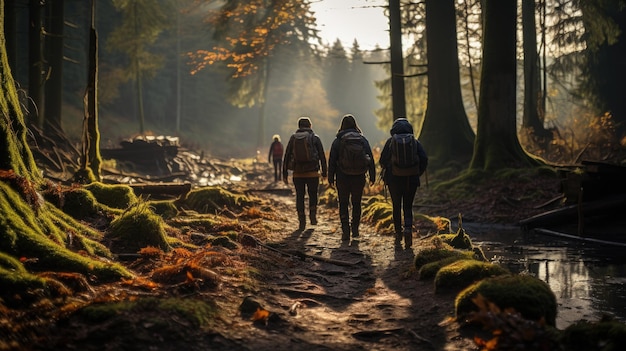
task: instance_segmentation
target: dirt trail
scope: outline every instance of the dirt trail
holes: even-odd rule
[[[317,226],[308,225],[304,232],[297,231],[294,196],[262,195],[270,198],[287,220],[282,228],[273,231],[266,243],[284,252],[301,253],[300,258],[284,257],[284,269],[265,273],[273,275],[259,295],[249,297],[274,315],[265,326],[258,326],[254,334],[254,350],[471,350],[476,348],[470,338],[460,336],[455,323],[442,323],[453,314],[453,295],[434,295],[432,281],[419,281],[412,265],[414,254],[418,250],[419,240],[415,240],[413,250],[395,250],[392,237],[378,235],[370,226],[362,225],[360,238],[347,242],[341,242],[337,209],[320,207]]]

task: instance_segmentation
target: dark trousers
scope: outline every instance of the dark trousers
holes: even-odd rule
[[[295,177],[294,176],[293,181],[296,192],[296,208],[299,215],[305,215],[305,206],[304,202],[305,198],[305,190],[308,194],[309,202],[309,210],[317,207],[318,197],[319,177],[309,177],[305,178]]]
[[[281,180],[282,170],[282,159],[280,158],[274,158],[273,161],[274,170],[274,174],[275,180],[276,182]]]
[[[349,210],[349,205],[352,204],[352,225],[358,228],[360,222],[362,210],[361,203],[363,192],[366,180],[365,175],[345,175],[339,176],[338,174],[336,183],[339,206],[340,222],[341,220],[342,228],[350,223]]]
[[[413,221],[413,203],[418,185],[418,181],[414,181],[411,177],[400,177],[396,176],[387,184],[389,189],[393,207],[392,216],[394,224],[395,233],[402,233],[403,229],[402,225],[404,222],[404,230],[411,230]],[[402,221],[402,212],[404,215],[404,221]]]

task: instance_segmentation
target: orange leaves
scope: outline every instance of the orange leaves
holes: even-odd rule
[[[251,319],[255,322],[260,322],[267,323],[268,319],[270,315],[270,312],[266,310],[261,308],[257,308]]]

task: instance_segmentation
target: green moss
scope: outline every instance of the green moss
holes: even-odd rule
[[[163,222],[162,218],[152,212],[145,202],[133,206],[111,222],[107,237],[113,241],[111,248],[114,252],[132,253],[137,252],[142,248],[149,246],[157,247],[165,251],[172,250],[167,241]]]
[[[190,192],[184,202],[184,205],[189,208],[201,213],[212,213],[222,209],[225,207],[231,209],[239,209],[245,206],[253,205],[254,203],[250,198],[244,195],[236,194],[216,186],[205,187]]]
[[[161,200],[159,201],[148,201],[148,206],[152,209],[154,213],[160,215],[164,219],[169,219],[173,218],[178,215],[179,212],[175,205],[175,200]]]
[[[389,217],[392,213],[392,206],[389,202],[385,201],[373,201],[375,202],[370,202],[363,208],[363,212],[362,216],[363,220],[371,223],[375,223],[384,218]]]
[[[96,199],[92,193],[82,188],[76,188],[71,190],[70,190],[63,193],[63,198],[61,201],[60,208],[66,213],[79,220],[88,218],[98,216],[99,212],[101,209]]]
[[[3,286],[0,290],[0,300],[11,306],[21,303],[28,303],[32,298],[38,294],[46,293],[47,289],[46,283],[44,279],[29,273],[23,268],[15,270],[5,268],[0,265],[0,286]]]
[[[320,205],[326,205],[327,207],[336,208],[338,207],[338,200],[337,191],[333,188],[328,187],[320,197],[319,195],[319,201]]]
[[[188,218],[178,217],[173,219],[167,222],[173,227],[182,228],[192,228],[200,232],[206,233],[214,231],[216,228],[222,224],[221,221],[215,218],[210,218],[205,216],[199,217],[201,216]]]
[[[453,257],[453,258],[466,259],[471,259],[473,254],[471,251],[461,251],[452,249],[452,247],[448,245],[445,245],[441,247],[436,247],[428,248],[421,250],[416,254],[414,261],[414,265],[417,270],[421,269],[421,267],[429,263],[435,262]]]
[[[428,263],[423,265],[418,271],[420,280],[425,280],[429,279],[434,278],[440,269],[450,264],[463,259],[467,259],[467,256],[463,255],[453,256],[449,257],[433,262]]]
[[[509,273],[506,269],[498,265],[491,263],[479,261],[471,259],[472,260],[460,260],[441,268],[437,273],[435,277],[435,293],[453,291],[460,291],[475,282],[486,278],[505,274]]]
[[[193,327],[198,328],[206,326],[210,324],[216,314],[216,308],[208,303],[201,300],[188,298],[182,299],[172,298],[164,299],[150,298],[143,298],[133,301],[126,301],[111,303],[89,305],[78,313],[88,320],[95,323],[100,322],[114,318],[119,318],[124,319],[124,315],[136,316],[132,319],[139,318],[146,318],[146,320],[133,322],[159,323],[158,318],[171,318],[172,314],[178,316],[189,322]]]
[[[48,211],[46,205],[37,213],[21,199],[19,195],[9,186],[5,183],[0,181],[0,241],[3,245],[3,252],[14,257],[24,257],[34,260],[26,267],[29,271],[34,270],[58,271],[75,272],[87,275],[92,275],[103,281],[109,281],[132,276],[128,271],[118,264],[111,264],[76,253],[66,247],[68,235],[62,228],[68,228],[60,225],[64,220],[55,216],[54,212]],[[76,229],[72,235],[77,240],[81,240],[82,233],[80,229]]]
[[[454,248],[465,250],[471,250],[473,246],[471,239],[465,232],[461,227],[457,233],[447,234],[439,234],[438,237],[444,242],[448,244]]]
[[[75,172],[72,178],[73,183],[84,184],[88,184],[96,181],[97,179],[93,172],[90,168],[85,169],[81,168]]]
[[[615,351],[622,350],[626,344],[626,325],[616,320],[607,319],[596,322],[592,322],[584,320],[579,321],[569,326],[562,332],[560,340],[565,350],[576,351],[596,350],[603,351]]]
[[[98,202],[112,208],[121,209],[126,209],[133,203],[137,202],[137,198],[132,189],[132,188],[126,185],[114,184],[115,185],[104,184],[100,182],[94,182],[84,187],[90,191]]]
[[[3,252],[0,252],[0,269],[4,269],[8,271],[21,272],[25,274],[26,270],[20,261],[13,257]]]
[[[512,308],[521,314],[524,318],[537,321],[544,319],[547,325],[554,326],[556,322],[557,308],[556,297],[547,284],[539,279],[528,275],[523,275],[504,275],[485,279],[471,285],[457,295],[455,302],[455,310],[457,318],[465,318],[470,311],[475,311],[479,308],[472,302],[472,298],[480,294],[489,301],[495,304],[501,309]]]

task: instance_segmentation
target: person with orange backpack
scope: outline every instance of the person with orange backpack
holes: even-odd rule
[[[282,169],[282,163],[284,150],[283,145],[278,134],[273,135],[273,141],[270,147],[269,152],[268,159],[268,163],[273,163],[274,170],[274,174],[275,182],[281,181]]]

